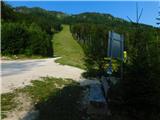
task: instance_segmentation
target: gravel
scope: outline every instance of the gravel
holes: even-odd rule
[[[13,60],[15,61],[3,60],[1,62],[1,77],[2,93],[10,92],[11,91],[17,88],[26,86],[27,85],[31,84],[31,81],[34,80],[38,79],[41,77],[45,77],[47,76],[59,78],[67,78],[72,79],[78,81],[80,81],[81,77],[81,75],[84,71],[84,70],[74,67],[60,64],[55,62],[56,59],[59,59],[57,58],[50,58],[46,59],[42,59],[26,60]]]

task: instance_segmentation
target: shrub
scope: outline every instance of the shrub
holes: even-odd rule
[[[34,23],[33,23],[30,25],[23,23],[4,22],[3,22],[2,25],[2,54],[18,54],[35,55],[48,56],[52,56],[53,54],[52,44],[51,40],[51,36],[49,35],[44,31],[42,31],[41,27],[40,27]]]
[[[25,26],[22,25],[18,23],[2,23],[2,32],[1,30],[2,38],[1,45],[2,54],[20,54],[24,52],[27,45],[28,40],[29,36],[29,34]]]

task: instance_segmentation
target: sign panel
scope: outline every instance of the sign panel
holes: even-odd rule
[[[114,32],[110,31],[109,33],[108,46],[108,57],[114,58],[118,59],[123,60],[123,43],[124,39],[123,41],[123,36]]]

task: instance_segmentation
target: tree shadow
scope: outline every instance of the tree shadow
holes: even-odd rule
[[[35,107],[39,112],[39,118],[38,116],[37,120],[85,120],[85,118],[86,114],[85,114],[84,110],[81,109],[81,99],[84,88],[76,84],[72,84],[67,86],[66,86],[59,90],[55,93],[55,91],[53,91],[53,93],[47,100],[39,102],[39,103],[35,105]]]

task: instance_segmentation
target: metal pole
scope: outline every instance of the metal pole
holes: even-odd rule
[[[121,61],[121,80],[123,80],[123,61]]]
[[[124,50],[124,37],[125,36],[121,35],[121,43],[122,41],[121,45],[122,43],[121,48],[122,46],[121,50],[122,49],[121,55],[122,53],[121,57],[122,55],[121,62],[121,80],[123,80],[123,66],[124,54],[123,56],[124,52],[123,54]]]

